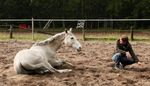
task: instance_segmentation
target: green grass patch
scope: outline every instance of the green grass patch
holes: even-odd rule
[[[16,40],[32,40],[32,33],[13,33],[13,38],[11,40],[15,39]],[[36,33],[34,35],[34,40],[43,40],[49,37],[48,35]],[[5,32],[1,32],[0,35],[0,40],[10,40],[10,36],[9,33]]]
[[[122,35],[119,33],[86,33],[85,38],[86,41],[96,41],[94,40],[99,41],[115,41]],[[24,40],[28,40],[32,41],[32,33],[26,32],[14,32],[13,34],[13,38],[11,39],[9,37],[9,35],[10,37],[9,32],[0,32],[0,40]],[[150,42],[150,36],[148,35],[147,35],[138,34],[134,35],[134,41],[139,41],[143,42],[147,41],[145,42]],[[39,33],[34,33],[34,41],[47,39],[50,35],[43,34]],[[82,33],[74,33],[78,39],[82,39]],[[130,34],[127,34],[127,35],[129,38],[130,40]]]
[[[106,35],[102,34],[104,35],[100,34],[96,34],[94,35],[86,35],[85,38],[86,41],[92,41],[96,40],[101,41],[115,41],[120,38],[121,34],[104,34]],[[133,41],[137,41],[150,42],[150,36],[144,35],[136,35],[135,34],[134,39]],[[130,38],[128,39],[131,40],[130,35],[131,34],[126,35]]]

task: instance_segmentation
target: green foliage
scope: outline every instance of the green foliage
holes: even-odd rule
[[[150,18],[150,0],[139,0],[141,1],[137,4],[136,4],[134,12],[133,12],[135,17],[138,18]]]
[[[106,1],[102,0],[1,0],[0,3],[0,18],[31,18],[32,16],[35,18],[150,18],[150,0],[104,0]]]
[[[12,41],[13,39],[16,40],[32,40],[32,33],[13,33],[13,36]],[[34,36],[34,40],[43,40],[47,38],[48,38],[48,36],[43,34],[35,33]],[[9,35],[9,33],[7,32],[1,32],[0,35],[0,40],[10,40]]]

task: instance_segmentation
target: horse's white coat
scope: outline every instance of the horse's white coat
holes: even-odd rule
[[[64,69],[58,70],[53,67],[56,66],[61,66],[64,62],[64,61],[56,57],[56,52],[60,47],[63,43],[74,48],[78,50],[78,51],[81,50],[81,44],[77,41],[76,37],[71,33],[72,29],[69,29],[71,30],[65,32],[59,33],[45,40],[34,44],[30,49],[26,49],[19,51],[16,55],[14,59],[14,68],[17,74],[22,74],[39,73],[43,73],[48,71],[53,72],[57,72],[61,73],[64,72],[68,72],[72,70],[70,69]]]

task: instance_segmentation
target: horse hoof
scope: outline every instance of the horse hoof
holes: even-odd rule
[[[64,73],[73,71],[70,69],[64,69],[62,70],[58,70],[59,73]]]

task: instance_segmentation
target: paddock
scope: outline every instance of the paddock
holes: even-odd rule
[[[38,75],[19,75],[14,72],[13,65],[13,60],[15,55],[18,51],[22,49],[31,47],[34,42],[35,41],[30,41],[26,40],[22,41],[16,40],[5,40],[7,41],[2,40],[4,41],[0,41],[0,47],[1,45],[0,52],[0,86],[126,86],[130,85],[139,86],[149,86],[150,82],[150,52],[149,54],[150,48],[150,43],[135,42],[131,42],[135,51],[135,53],[137,53],[139,58],[142,63],[140,66],[136,64],[129,66],[126,67],[125,70],[118,71],[118,70],[113,69],[113,63],[111,59],[111,57],[115,47],[115,41],[111,42],[97,41],[84,41],[80,40],[81,43],[83,47],[81,53],[74,52],[74,50],[68,47],[61,46],[63,47],[58,51],[57,55],[71,63],[75,65],[75,67],[72,72],[61,74],[56,73],[52,74]]]

